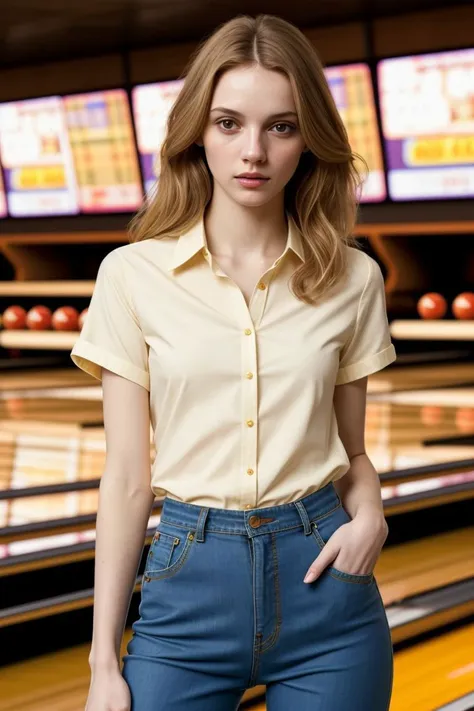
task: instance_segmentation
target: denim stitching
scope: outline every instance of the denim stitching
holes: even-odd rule
[[[144,572],[144,578],[146,582],[150,582],[152,580],[159,580],[159,579],[172,577],[182,567],[189,556],[189,553],[195,540],[194,538],[190,538],[188,534],[185,546],[180,556],[177,561],[173,564],[171,568],[168,568],[161,573],[155,574],[151,571]]]
[[[273,631],[266,640],[262,640],[261,643],[260,652],[263,653],[269,650],[276,642],[279,636],[282,621],[281,606],[280,584],[279,579],[278,559],[277,555],[276,538],[275,534],[271,534],[272,551],[274,567],[275,595],[276,617],[276,623]]]

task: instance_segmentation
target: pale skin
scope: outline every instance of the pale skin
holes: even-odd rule
[[[284,209],[284,188],[292,176],[306,147],[300,131],[290,83],[282,74],[253,66],[233,69],[223,74],[215,88],[207,125],[198,143],[203,145],[214,183],[213,195],[205,217],[206,236],[210,252],[224,272],[236,283],[249,304],[260,277],[283,252],[288,237]],[[106,442],[106,465],[101,479],[97,520],[93,638],[89,659],[91,670],[91,685],[85,711],[129,711],[130,691],[120,672],[120,648],[126,616],[141,556],[145,534],[154,497],[151,490],[149,394],[145,388],[104,368],[102,378],[104,422]],[[367,377],[335,387],[334,404],[340,436],[351,462],[350,470],[334,484],[352,520],[336,531],[309,568],[317,577],[329,563],[349,573],[365,574],[373,570],[389,530],[384,517],[379,478],[365,451],[364,439]],[[234,177],[243,171],[258,171],[271,178],[263,187],[253,190],[243,188]],[[239,116],[223,111],[214,111],[218,106],[240,112]]]

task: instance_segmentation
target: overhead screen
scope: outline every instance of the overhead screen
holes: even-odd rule
[[[73,162],[61,100],[58,96],[0,104],[0,156],[4,170],[8,210],[13,217],[19,217],[37,215],[74,214],[78,213],[78,207]]]
[[[7,214],[6,196],[5,195],[3,182],[1,170],[0,171],[0,218],[6,216]]]
[[[142,201],[142,190],[127,94],[123,89],[109,91],[97,92],[64,97],[63,102],[75,169],[80,208],[82,212],[105,212],[132,211],[138,208]]]
[[[149,194],[160,175],[160,150],[165,137],[166,129],[166,122],[171,108],[184,84],[184,79],[160,82],[137,86],[132,91],[132,100],[138,147],[144,180],[145,193]]]
[[[0,104],[0,157],[5,173],[5,188],[9,213],[14,217],[131,211],[139,207],[142,201],[142,189],[127,95],[123,89],[63,97],[59,96]]]
[[[377,69],[383,131],[387,164],[389,196],[394,200],[433,199],[460,197],[472,197],[474,193],[474,49],[462,50],[381,60]]]
[[[381,144],[376,112],[370,69],[367,64],[360,63],[351,65],[329,67],[325,69],[326,78],[337,107],[348,134],[349,142],[353,151],[361,155],[366,162],[369,169],[368,175],[365,167],[361,164],[357,167],[362,169],[365,178],[361,198],[361,202],[370,202],[381,201],[386,198],[386,189]]]

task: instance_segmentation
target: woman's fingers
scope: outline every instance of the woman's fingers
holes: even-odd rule
[[[303,582],[310,583],[317,579],[326,567],[337,557],[339,550],[336,551],[326,544],[309,568],[303,581]]]

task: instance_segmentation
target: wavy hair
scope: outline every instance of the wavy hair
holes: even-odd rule
[[[260,14],[255,17],[239,15],[219,27],[209,37],[204,39],[192,54],[182,75],[184,83],[168,115],[165,138],[160,151],[160,175],[154,193],[132,220],[130,226],[130,241],[135,242],[151,238],[178,237],[202,218],[213,193],[212,175],[206,161],[203,147],[196,145],[206,126],[215,85],[225,71],[238,66],[259,64],[264,68],[285,73],[291,84],[302,136],[309,150],[301,155],[299,163],[292,177],[285,187],[284,203],[286,212],[290,214],[302,236],[306,260],[293,272],[290,286],[295,297],[309,304],[314,304],[341,278],[346,268],[347,246],[359,247],[353,231],[357,216],[362,180],[357,164],[368,167],[363,158],[351,150],[346,131],[329,88],[321,62],[313,45],[297,27],[277,16]]]

